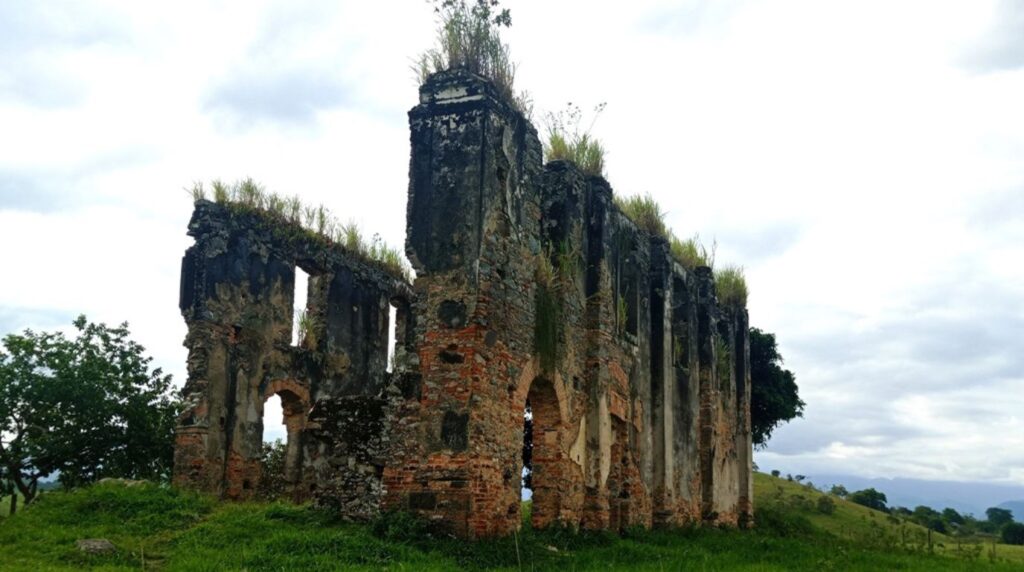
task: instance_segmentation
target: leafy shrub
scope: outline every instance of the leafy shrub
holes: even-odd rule
[[[826,515],[830,515],[834,513],[836,509],[836,503],[830,496],[822,495],[816,500],[816,507],[818,512]]]
[[[435,12],[438,16],[437,45],[421,54],[415,67],[420,82],[424,83],[430,74],[460,68],[489,79],[506,99],[524,115],[529,116],[532,112],[532,103],[525,91],[517,95],[514,90],[515,65],[511,60],[509,46],[500,38],[500,28],[512,25],[509,9],[498,9],[498,0],[441,0],[435,3]]]
[[[812,512],[815,508],[815,503],[803,495],[797,494],[789,496],[789,505],[796,510],[804,512]]]
[[[1000,537],[1004,543],[1014,545],[1024,545],[1024,524],[1013,522],[1003,526]]]
[[[668,237],[667,227],[664,221],[665,213],[650,194],[632,196],[627,198],[616,197],[615,202],[621,211],[642,230],[654,236]]]
[[[715,287],[718,298],[720,302],[726,305],[742,308],[746,306],[748,291],[745,279],[743,268],[738,266],[725,266],[715,272]]]
[[[883,512],[890,512],[886,505],[887,499],[885,494],[872,488],[854,492],[849,495],[848,500],[857,504]]]
[[[729,382],[732,371],[732,352],[726,340],[721,336],[715,336],[715,354],[717,359],[716,370],[721,385],[723,386]]]
[[[601,103],[594,108],[594,116],[586,130],[581,130],[582,111],[578,106],[570,102],[565,109],[556,113],[548,113],[545,118],[547,130],[547,138],[544,144],[544,153],[545,161],[564,160],[575,164],[583,173],[593,176],[603,176],[605,151],[600,141],[591,134],[594,124],[607,104]]]
[[[287,445],[279,439],[271,443],[263,443],[261,450],[261,473],[257,488],[257,495],[261,498],[269,500],[284,498],[288,491],[288,484],[285,478],[286,452]]]

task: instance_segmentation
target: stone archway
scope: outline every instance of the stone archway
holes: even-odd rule
[[[534,528],[543,528],[558,519],[563,501],[564,471],[569,460],[562,446],[562,436],[563,426],[558,397],[551,381],[543,377],[538,377],[531,384],[526,401],[532,415],[532,454],[531,465],[532,495],[532,510],[531,523]]]
[[[516,382],[514,392],[510,394],[515,413],[523,429],[522,438],[525,444],[524,410],[528,403],[532,411],[532,441],[534,448],[532,455],[532,504],[531,525],[535,528],[542,528],[562,518],[568,495],[567,486],[574,464],[568,453],[568,444],[576,434],[567,430],[569,419],[569,404],[564,385],[558,373],[545,374],[540,366],[539,358],[535,357],[525,363]],[[516,489],[517,498],[521,491]],[[574,435],[567,437],[567,433]]]
[[[287,434],[283,478],[289,488],[293,488],[301,480],[302,451],[301,434],[305,428],[308,415],[311,407],[308,389],[298,382],[290,379],[276,380],[269,384],[263,394],[263,405],[276,394],[281,400],[283,419]]]

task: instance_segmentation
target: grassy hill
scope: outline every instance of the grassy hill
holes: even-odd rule
[[[618,569],[633,570],[732,570],[755,571],[813,570],[1006,571],[1024,568],[1024,548],[997,545],[993,556],[990,546],[956,548],[956,541],[936,534],[929,549],[926,531],[915,525],[890,521],[886,515],[836,499],[836,511],[829,516],[816,511],[819,494],[801,485],[758,474],[755,480],[759,528],[750,532],[701,528],[658,531],[631,531],[621,536],[604,533],[573,533],[563,530],[532,531],[527,527],[513,538],[475,543],[432,537],[418,522],[403,515],[392,515],[369,526],[338,522],[320,511],[279,503],[218,503],[204,496],[155,486],[99,485],[69,493],[53,492],[43,495],[37,503],[13,517],[0,517],[0,570],[291,570],[376,569],[411,570],[490,569],[567,570]],[[76,539],[107,538],[119,548],[117,554],[90,556],[76,550]]]
[[[808,520],[816,529],[853,542],[862,545],[928,552],[951,557],[968,558],[977,553],[979,559],[989,561],[994,554],[996,560],[1015,563],[1024,568],[1024,546],[992,545],[991,541],[981,542],[975,539],[961,539],[929,531],[916,523],[830,496],[835,503],[835,512],[829,515],[817,511],[818,499],[826,495],[794,482],[758,473],[755,477],[755,507],[769,507],[790,514],[799,514]]]

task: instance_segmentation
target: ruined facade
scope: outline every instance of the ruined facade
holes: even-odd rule
[[[482,78],[457,70],[434,75],[420,90],[420,103],[410,111],[411,151],[406,252],[418,276],[412,284],[334,245],[256,211],[199,201],[188,230],[196,241],[183,258],[181,308],[189,327],[187,409],[178,422],[174,482],[231,498],[251,497],[260,479],[263,405],[271,395],[281,395],[289,434],[285,474],[296,500],[312,500],[358,520],[392,508],[414,512],[461,536],[472,538],[509,534],[519,526],[524,412],[529,403],[533,422],[533,525],[557,523],[594,529],[677,525],[700,521],[743,526],[752,517],[749,347],[746,309],[718,304],[710,268],[685,269],[672,257],[666,240],[642,231],[616,208],[609,183],[558,160],[544,165],[536,129]],[[291,343],[296,267],[310,274],[307,309],[313,327],[299,346]],[[395,315],[395,353],[389,368],[389,316]]]

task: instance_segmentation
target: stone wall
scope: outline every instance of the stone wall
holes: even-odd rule
[[[410,110],[411,152],[406,251],[418,276],[411,287],[336,249],[305,241],[282,242],[271,232],[280,226],[201,202],[189,230],[197,240],[184,261],[182,308],[190,329],[189,409],[179,429],[175,481],[241,498],[259,473],[251,455],[260,438],[262,403],[271,390],[295,394],[298,467],[294,476],[296,499],[310,496],[352,518],[368,518],[382,510],[409,510],[460,536],[472,538],[509,534],[519,527],[524,411],[528,403],[533,415],[533,524],[619,530],[628,526],[669,526],[697,522],[746,525],[752,516],[749,349],[746,309],[719,305],[710,268],[685,269],[672,257],[666,240],[642,231],[615,207],[610,184],[561,161],[544,164],[536,129],[482,78],[458,70],[434,75],[421,89],[419,105]],[[311,268],[310,304],[321,328],[317,348],[288,348],[294,265]],[[399,307],[395,372],[384,372],[388,301]]]
[[[260,478],[264,404],[273,394],[281,397],[288,432],[286,477],[298,499],[307,498],[321,469],[319,432],[307,430],[307,424],[331,401],[379,396],[388,383],[387,340],[390,300],[409,299],[411,292],[407,284],[299,227],[249,208],[198,201],[188,231],[197,241],[183,256],[180,308],[190,330],[184,344],[189,350],[187,381],[182,391],[187,405],[177,424],[174,482],[234,498],[251,497]],[[313,324],[302,345],[292,345],[296,267],[309,273],[307,312]]]

